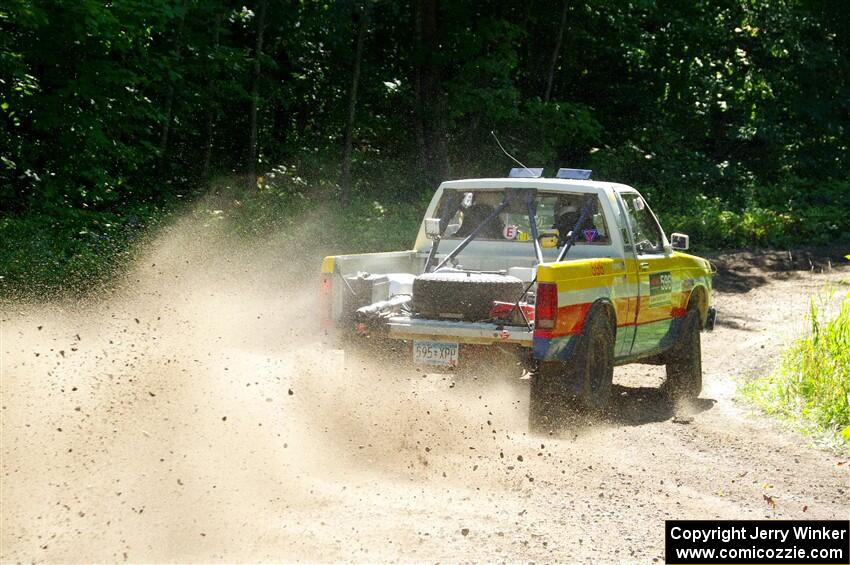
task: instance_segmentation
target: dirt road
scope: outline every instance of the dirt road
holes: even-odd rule
[[[735,376],[760,374],[775,364],[780,347],[801,328],[808,297],[827,284],[848,276],[848,271],[775,273],[745,267],[756,261],[740,257],[720,278],[718,331],[703,337],[705,388],[689,423],[673,423],[673,410],[656,391],[664,369],[638,365],[615,370],[615,415],[609,421],[552,437],[531,436],[526,429],[527,384],[491,375],[460,384],[440,375],[399,374],[379,361],[343,369],[337,354],[317,349],[312,325],[313,285],[298,283],[302,265],[276,251],[273,242],[261,249],[231,249],[194,230],[177,231],[153,245],[120,293],[96,303],[59,306],[7,305],[2,314],[2,463],[0,557],[3,562],[330,561],[425,561],[662,562],[664,518],[848,518],[848,459],[808,447],[806,441],[734,401]]]

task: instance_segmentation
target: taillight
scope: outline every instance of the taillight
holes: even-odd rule
[[[322,273],[320,277],[319,311],[320,317],[320,325],[323,329],[332,327],[332,274],[328,273]]]
[[[557,285],[554,283],[537,283],[537,290],[535,312],[535,324],[537,328],[546,329],[551,329],[555,327],[555,323],[557,316],[558,306]]]

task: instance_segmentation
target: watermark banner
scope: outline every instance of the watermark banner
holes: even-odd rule
[[[715,520],[667,520],[665,527],[665,561],[670,565],[732,564],[745,565],[751,564],[768,565],[776,564],[823,565],[850,565],[850,521],[826,520]]]

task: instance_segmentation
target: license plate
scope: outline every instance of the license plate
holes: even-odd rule
[[[423,341],[415,340],[413,348],[413,361],[414,365],[428,365],[454,367],[458,365],[459,357],[459,345],[455,342],[445,342]]]

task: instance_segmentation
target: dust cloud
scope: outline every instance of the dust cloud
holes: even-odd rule
[[[177,222],[149,244],[113,294],[76,303],[6,305],[2,314],[2,561],[328,560],[357,555],[368,558],[368,547],[348,547],[347,539],[369,524],[353,522],[343,514],[324,512],[331,506],[374,504],[356,498],[357,488],[379,485],[393,505],[417,505],[417,485],[431,482],[522,485],[534,479],[515,471],[517,447],[540,443],[525,436],[525,393],[521,384],[505,379],[485,387],[460,383],[445,375],[427,375],[378,359],[344,357],[341,351],[324,347],[316,316],[318,252],[272,238],[249,244],[235,240],[213,222],[196,216]]]

